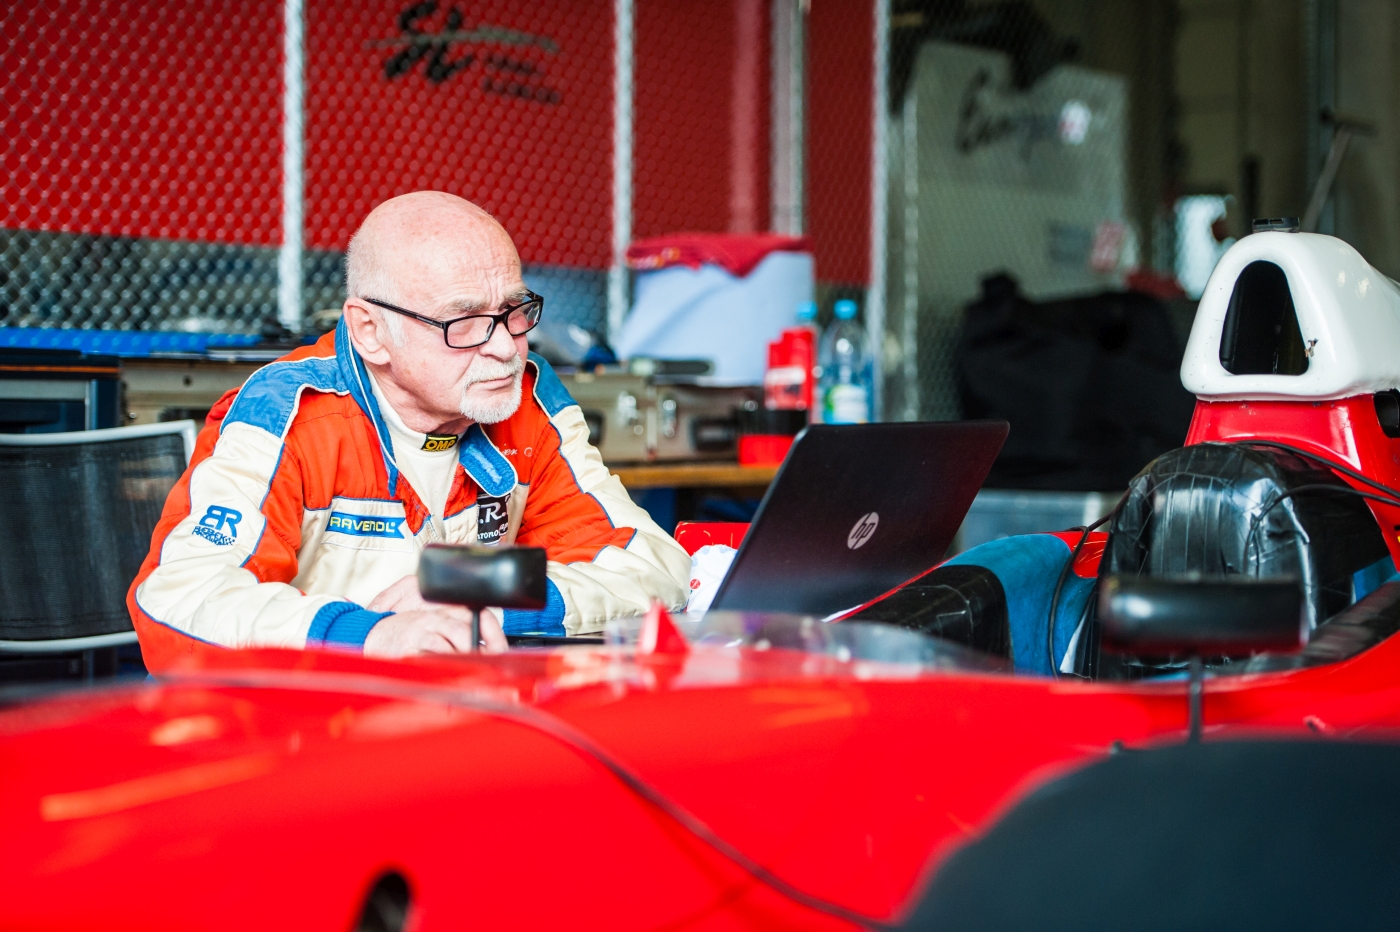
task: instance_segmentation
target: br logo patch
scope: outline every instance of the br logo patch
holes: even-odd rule
[[[879,518],[878,513],[871,512],[862,516],[854,525],[848,535],[847,544],[848,548],[853,550],[858,549],[870,540],[878,526]]]
[[[229,546],[236,542],[238,524],[242,517],[241,512],[225,506],[211,504],[193,529],[193,533],[219,546]]]
[[[421,449],[428,452],[439,452],[449,450],[456,446],[458,439],[458,435],[444,435],[428,434]]]
[[[493,545],[499,542],[507,531],[509,523],[508,503],[509,493],[505,496],[499,497],[482,496],[477,499],[478,518],[477,543],[483,545]]]

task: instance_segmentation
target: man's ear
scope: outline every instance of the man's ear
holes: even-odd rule
[[[355,347],[366,362],[377,365],[384,365],[388,363],[390,355],[388,346],[390,339],[386,324],[381,315],[373,312],[363,304],[348,297],[343,306],[342,312]]]

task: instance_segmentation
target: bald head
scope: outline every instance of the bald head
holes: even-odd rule
[[[508,233],[490,214],[465,199],[444,192],[422,191],[391,198],[371,211],[353,237],[347,250],[346,284],[349,297],[370,298],[419,309],[423,306],[420,286],[445,276],[460,280],[480,276],[486,269],[504,264],[519,269],[519,259]]]
[[[417,192],[388,200],[372,211],[351,240],[347,257],[347,292],[342,317],[348,336],[391,406],[413,431],[458,433],[472,422],[492,424],[511,416],[520,403],[524,362],[529,349],[525,333],[512,333],[510,326],[493,326],[485,342],[471,346],[448,343],[443,329],[432,324],[518,308],[532,296],[523,282],[518,254],[506,230],[482,209],[461,198],[441,192]],[[408,316],[380,306],[387,303],[408,312]]]

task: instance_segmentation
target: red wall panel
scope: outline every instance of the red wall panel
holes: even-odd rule
[[[871,0],[820,0],[812,4],[808,22],[807,231],[814,243],[817,276],[821,281],[865,285],[870,282],[870,209],[873,96],[874,13]]]
[[[683,231],[719,232],[744,228],[766,229],[768,221],[769,85],[768,3],[757,0],[642,0],[635,7],[634,180],[633,236],[641,238]],[[744,75],[736,82],[740,35],[758,46]],[[743,28],[742,13],[757,14],[757,35]],[[747,223],[736,194],[751,202]],[[750,180],[735,188],[736,169]]]
[[[424,188],[446,190],[474,201],[498,217],[514,237],[524,262],[606,267],[611,254],[612,114],[612,0],[556,0],[414,3],[409,0],[312,1],[308,4],[307,187],[307,244],[315,248],[344,249],[357,224],[374,205],[397,194]],[[444,46],[412,45],[404,25],[420,34],[453,34],[459,39]]]
[[[4,138],[4,199],[0,227],[271,245],[280,239],[280,66],[282,4],[276,0],[204,0],[66,0],[62,3],[23,0],[3,4]]]
[[[498,216],[515,237],[525,262],[605,268],[611,255],[613,0],[427,0],[307,0],[306,246],[341,250],[366,212],[389,196],[426,187],[452,191],[477,202]],[[281,0],[38,0],[5,5],[0,17],[5,42],[4,195],[0,226],[269,246],[280,243],[282,14]],[[684,230],[763,230],[768,225],[769,71],[767,0],[641,0],[636,7],[634,233],[639,237]]]

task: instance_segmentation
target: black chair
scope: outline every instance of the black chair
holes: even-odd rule
[[[189,420],[151,425],[50,434],[0,434],[0,623],[0,681],[63,678],[78,673],[88,680],[100,672],[116,671],[118,650],[137,641],[125,602],[126,592],[147,553],[168,493],[185,470],[193,450],[197,425]]]

